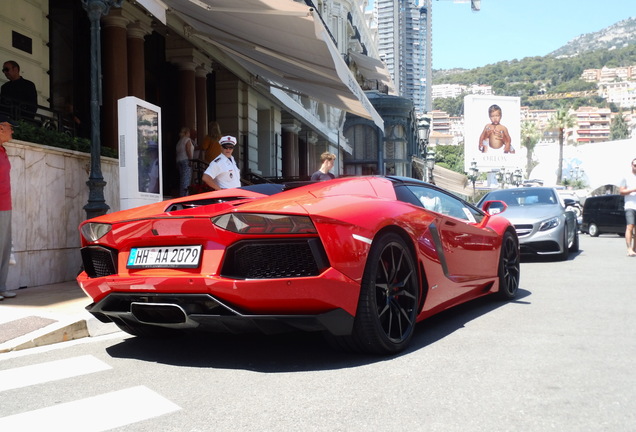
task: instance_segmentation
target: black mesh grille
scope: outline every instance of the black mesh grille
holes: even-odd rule
[[[249,241],[241,242],[228,249],[222,272],[223,276],[236,278],[255,279],[286,278],[314,276],[318,275],[327,265],[324,251],[317,239],[304,239],[296,241],[271,241],[267,242],[259,241]]]
[[[532,242],[528,244],[521,244],[520,249],[521,253],[534,253],[559,252],[560,248],[559,244],[555,241],[551,241],[545,240],[547,241]]]
[[[107,276],[117,274],[117,252],[111,249],[99,246],[89,246],[81,249],[81,254],[84,268],[88,276],[92,278]]]

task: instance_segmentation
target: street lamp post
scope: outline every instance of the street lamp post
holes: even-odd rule
[[[430,133],[430,123],[426,117],[422,116],[417,119],[417,131],[419,150],[420,156],[422,159],[426,158],[429,139]],[[428,175],[426,171],[422,179],[428,179]]]
[[[430,148],[427,152],[426,157],[427,179],[428,182],[434,184],[433,173],[435,162],[435,152],[431,149]]]
[[[503,167],[498,171],[496,173],[496,178],[497,182],[499,185],[499,187],[503,189],[505,184],[505,171],[506,171],[505,167]]]
[[[522,174],[521,169],[515,169],[515,170],[512,177],[513,177],[513,182],[516,187],[520,186],[523,177]]]
[[[473,191],[472,198],[474,203],[475,199],[475,184],[479,174],[479,170],[477,167],[477,161],[473,160],[469,169],[470,171],[470,175],[469,173],[468,178],[472,183],[472,187]]]
[[[506,184],[516,186],[520,186],[522,182],[523,177],[521,169],[515,169],[514,171],[510,171],[503,166],[496,174],[497,181],[502,189],[506,188]]]
[[[579,166],[575,166],[573,170],[574,172],[573,177],[574,181],[572,185],[575,188],[580,188],[581,186],[581,181],[584,175],[584,170],[582,170]]]
[[[100,115],[101,89],[101,56],[100,23],[101,17],[107,15],[112,6],[121,7],[123,0],[81,0],[83,6],[86,11],[91,24],[91,99],[90,103],[91,111],[91,161],[89,179],[87,183],[89,190],[89,196],[88,201],[84,208],[89,219],[106,213],[110,207],[106,204],[103,190],[106,184],[103,177],[101,169]]]
[[[506,184],[510,185],[511,184],[515,184],[515,177],[513,172],[508,170],[506,167],[502,167],[497,173],[496,176],[497,180],[500,185],[502,189],[506,188]]]

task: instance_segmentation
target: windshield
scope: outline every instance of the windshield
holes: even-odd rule
[[[554,192],[549,189],[542,189],[530,188],[528,189],[513,189],[497,191],[489,194],[486,199],[489,200],[497,200],[504,201],[509,206],[520,206],[543,205],[553,205],[558,203],[559,201]]]

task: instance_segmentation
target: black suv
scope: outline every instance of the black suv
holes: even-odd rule
[[[612,233],[624,235],[626,227],[626,223],[624,207],[624,197],[620,195],[602,195],[587,198],[584,204],[581,231],[587,233],[593,237],[606,233]]]

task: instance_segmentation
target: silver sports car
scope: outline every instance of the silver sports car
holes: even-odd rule
[[[495,200],[504,201],[507,205],[505,216],[514,226],[519,239],[522,254],[553,255],[558,259],[563,260],[567,259],[569,252],[575,252],[579,250],[578,226],[575,212],[572,207],[562,200],[554,188],[544,187],[522,187],[490,191],[480,200],[479,207],[483,207],[486,202]],[[490,213],[496,210],[496,205],[488,207]]]

